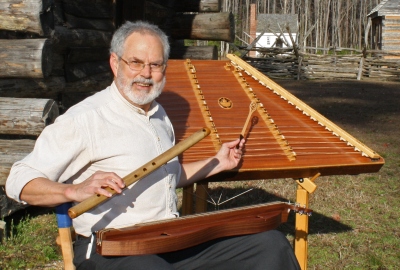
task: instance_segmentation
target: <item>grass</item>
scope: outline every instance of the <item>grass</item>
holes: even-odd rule
[[[50,213],[45,213],[39,210],[39,213],[44,213],[36,216],[31,216],[28,214],[25,216],[8,219],[7,223],[9,226],[7,235],[0,246],[0,257],[2,258],[0,262],[0,269],[42,269],[46,267],[50,267],[50,270],[53,262],[60,261],[62,258],[60,251],[55,242],[57,234],[57,227],[54,214]]]
[[[353,135],[385,158],[386,163],[378,173],[353,176],[339,176],[321,177],[316,180],[317,189],[310,197],[310,207],[315,211],[309,222],[308,253],[308,269],[374,269],[379,270],[400,269],[400,202],[399,198],[400,186],[400,105],[400,83],[334,82],[308,82],[282,81],[280,84],[321,113]],[[56,230],[54,214],[46,212],[33,215],[31,210],[21,219],[12,216],[7,221],[8,225],[14,219],[11,232],[0,246],[0,269],[61,269],[59,262],[61,258],[59,250],[55,244]],[[295,201],[296,185],[292,179],[275,179],[270,180],[210,183],[210,194],[215,202],[222,202],[246,191],[243,195],[218,206],[209,204],[209,210],[273,201]],[[294,226],[292,214],[287,222],[278,228],[293,240]]]

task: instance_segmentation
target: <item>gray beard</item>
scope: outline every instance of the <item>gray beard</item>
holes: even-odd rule
[[[117,75],[117,81],[119,86],[128,99],[135,104],[140,105],[145,105],[150,103],[154,100],[161,94],[166,82],[166,78],[165,75],[160,83],[154,83],[152,79],[141,79],[136,78],[132,80],[128,81],[129,80],[124,80],[124,76]],[[148,83],[152,84],[152,89],[148,94],[144,91],[132,91],[131,88],[135,82]]]

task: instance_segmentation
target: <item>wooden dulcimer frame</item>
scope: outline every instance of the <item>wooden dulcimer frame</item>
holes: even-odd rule
[[[296,180],[297,186],[296,202],[308,208],[309,195],[317,189],[315,181],[319,176],[342,175],[353,175],[378,172],[385,162],[380,155],[299,99],[239,57],[227,54],[228,61],[194,60],[169,60],[166,75],[168,79],[162,94],[157,101],[162,104],[173,124],[177,141],[184,139],[194,130],[202,126],[209,128],[211,132],[207,138],[181,155],[180,160],[183,164],[200,160],[215,154],[224,142],[232,141],[240,135],[246,138],[246,145],[240,166],[234,170],[222,172],[197,183],[195,189],[193,185],[184,188],[182,207],[182,215],[188,215],[207,211],[208,182],[235,181],[287,178]],[[308,215],[296,215],[294,247],[296,256],[302,269],[307,269],[307,253]],[[249,120],[249,104],[257,103],[257,105]]]
[[[134,226],[117,229],[105,229],[97,232],[97,252],[104,256],[121,256],[153,254],[175,251],[193,246],[222,237],[252,234],[274,229],[282,223],[287,221],[290,209],[298,213],[310,215],[312,211],[293,204],[281,202],[270,203],[243,207],[199,214],[172,219],[134,225]]]

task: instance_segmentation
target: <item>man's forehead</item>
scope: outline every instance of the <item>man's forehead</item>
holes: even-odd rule
[[[163,44],[161,40],[157,35],[135,32],[128,36],[124,43],[124,51],[131,53],[130,57],[134,57],[138,59],[143,56],[140,54],[146,53],[154,55],[158,53],[163,60],[164,55],[164,51]],[[137,52],[141,50],[143,52]]]

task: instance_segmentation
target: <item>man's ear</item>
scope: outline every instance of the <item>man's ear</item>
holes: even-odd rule
[[[114,75],[114,77],[117,77],[118,67],[119,61],[119,57],[115,54],[117,53],[111,53],[110,58],[110,66]]]

